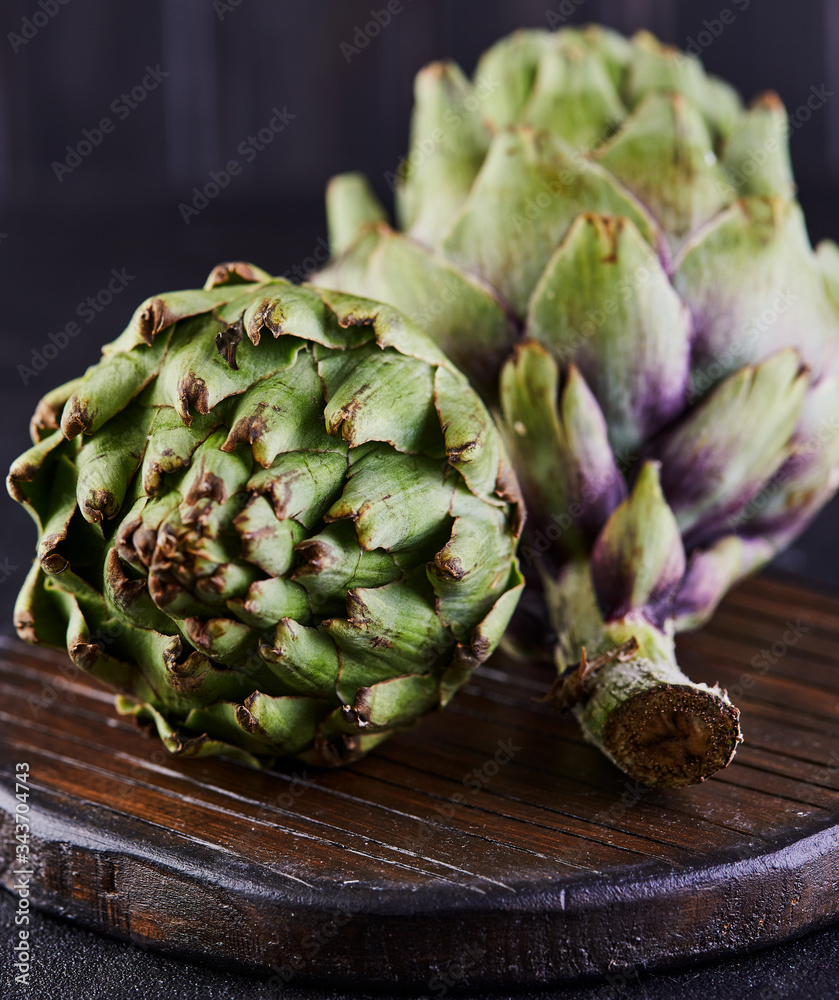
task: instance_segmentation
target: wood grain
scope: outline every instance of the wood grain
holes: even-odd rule
[[[732,765],[700,786],[663,792],[642,788],[614,769],[580,735],[573,721],[534,701],[551,682],[545,670],[495,657],[446,710],[390,741],[350,770],[327,772],[292,766],[259,773],[225,761],[177,761],[112,709],[111,697],[76,672],[65,657],[0,639],[0,872],[7,888],[14,883],[14,768],[22,760],[30,765],[35,905],[89,927],[182,956],[272,972],[278,984],[328,981],[404,987],[435,995],[454,987],[513,987],[671,964],[763,947],[835,920],[839,910],[839,600],[763,577],[734,590],[707,629],[679,640],[679,661],[694,679],[727,684],[742,710],[745,742]]]

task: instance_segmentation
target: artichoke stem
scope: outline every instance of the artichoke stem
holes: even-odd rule
[[[545,589],[558,638],[556,656],[559,673],[556,689],[559,706],[572,709],[586,738],[633,779],[650,786],[677,787],[697,783],[730,763],[742,738],[739,722],[740,713],[721,688],[692,682],[677,666],[673,636],[653,625],[637,611],[618,621],[603,622],[597,611],[588,565],[583,560],[568,567],[561,577]]]
[[[634,652],[609,658],[582,682],[583,691],[573,710],[586,737],[633,779],[647,785],[677,787],[699,782],[730,763],[741,740],[738,711],[722,689],[692,682],[681,672],[675,659],[673,639],[645,621],[626,621],[606,624],[604,631],[607,641],[626,648],[631,638],[638,642]]]

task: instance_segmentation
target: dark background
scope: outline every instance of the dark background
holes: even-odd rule
[[[629,33],[644,26],[681,48],[696,39],[707,67],[734,83],[747,98],[772,87],[792,110],[806,101],[812,86],[838,93],[791,137],[792,155],[812,240],[839,236],[839,2],[833,0],[557,0],[405,0],[386,28],[350,59],[341,49],[387,0],[65,0],[41,0],[54,15],[24,44],[7,37],[43,9],[36,0],[0,0],[0,386],[3,421],[0,462],[4,469],[26,445],[28,419],[40,395],[97,360],[100,347],[120,332],[138,303],[153,292],[200,285],[214,263],[246,258],[277,274],[311,266],[326,244],[322,192],[329,175],[346,169],[364,169],[389,205],[386,172],[394,172],[406,147],[414,73],[432,58],[452,57],[471,73],[478,54],[500,36],[520,26],[548,26],[548,11],[571,22],[600,21]],[[13,600],[34,551],[35,531],[24,512],[4,498],[0,532],[0,627],[9,629]],[[839,507],[834,502],[780,564],[827,586],[839,586]],[[133,276],[127,286],[34,378],[19,372],[76,314],[78,305],[107,285],[113,268]],[[242,172],[187,225],[178,207],[234,157]],[[53,166],[107,115],[116,126],[77,166],[58,180]],[[236,148],[271,119],[275,107],[295,118],[248,164]],[[824,948],[836,949],[822,936],[822,952],[778,952],[777,970],[769,975],[773,996],[797,996],[777,979],[785,962],[825,969]],[[156,66],[169,75],[122,121],[110,107]],[[46,997],[69,990],[74,951],[61,932]],[[150,958],[135,967],[137,995],[145,995],[144,977],[167,978]],[[708,44],[708,26],[728,7],[736,19]],[[761,965],[750,964],[744,979],[731,980],[734,996]],[[692,979],[689,974],[672,979],[677,993]],[[703,984],[727,982],[716,972]],[[114,959],[94,952],[93,964]],[[659,981],[657,996],[672,992]]]

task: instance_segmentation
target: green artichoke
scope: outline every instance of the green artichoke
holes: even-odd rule
[[[523,561],[541,581],[554,628],[560,701],[573,707],[587,735],[636,780],[676,786],[696,781],[729,762],[741,737],[737,710],[718,687],[692,684],[675,663],[673,635],[706,621],[730,585],[765,562],[799,533],[835,491],[839,474],[837,351],[839,324],[839,251],[829,242],[812,251],[794,188],[788,151],[788,119],[779,98],[769,93],[746,109],[730,86],[706,74],[700,62],[641,33],[631,40],[598,27],[514,33],[483,55],[472,82],[452,63],[432,64],[417,75],[411,151],[396,173],[396,208],[402,232],[391,228],[365,179],[352,174],[333,179],[326,198],[335,257],[315,279],[323,286],[385,300],[416,320],[503,413],[505,432],[531,513]]]
[[[256,764],[286,754],[320,766],[352,762],[391,733],[446,702],[498,645],[523,587],[515,552],[523,514],[518,489],[492,418],[467,381],[418,329],[390,306],[280,280],[244,263],[217,267],[203,289],[165,294],[143,303],[124,332],[85,375],[45,396],[32,420],[33,447],[13,464],[8,489],[33,515],[40,532],[38,554],[15,609],[20,637],[68,649],[74,664],[118,693],[118,707],[156,728],[168,751],[188,756],[227,754]]]

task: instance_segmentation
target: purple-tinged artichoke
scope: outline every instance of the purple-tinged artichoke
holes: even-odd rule
[[[673,635],[704,622],[733,583],[767,561],[801,531],[835,491],[839,474],[839,251],[829,242],[812,251],[794,186],[788,151],[788,119],[779,98],[769,93],[746,109],[730,86],[706,74],[700,62],[641,33],[631,40],[600,28],[516,32],[484,54],[472,82],[452,63],[432,64],[417,75],[411,151],[397,172],[396,203],[401,231],[392,229],[364,179],[352,174],[332,180],[327,201],[335,258],[316,278],[321,285],[387,301],[415,319],[504,414],[506,434],[532,515],[522,558],[543,583],[555,633],[562,702],[573,706],[586,734],[634,778],[651,784],[680,785],[699,780],[730,761],[740,738],[738,713],[721,690],[691,683],[675,664]]]
[[[12,496],[26,505],[40,529],[38,555],[15,609],[17,630],[27,640],[67,648],[75,664],[119,694],[118,707],[153,725],[169,751],[191,757],[225,753],[255,764],[282,754],[320,765],[345,764],[449,699],[496,648],[523,587],[515,553],[522,517],[517,484],[491,416],[465,378],[417,328],[390,306],[273,278],[248,264],[217,267],[204,288],[150,298],[87,374],[45,396],[32,421],[34,446],[13,464],[8,481]]]

